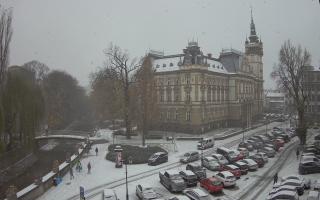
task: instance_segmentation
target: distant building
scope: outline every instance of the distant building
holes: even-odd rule
[[[308,66],[304,68],[304,80],[303,85],[304,91],[305,91],[309,94],[308,97],[308,102],[306,108],[306,117],[308,122],[312,124],[315,123],[320,123],[320,67],[318,67]]]
[[[153,66],[156,71],[156,84],[158,95],[158,101],[160,109],[159,121],[157,129],[194,133],[198,134],[218,127],[237,126],[251,126],[252,120],[257,118],[262,114],[263,100],[263,65],[262,61],[263,51],[263,44],[256,34],[255,25],[251,16],[250,37],[245,42],[245,53],[232,49],[222,51],[217,59],[209,53],[205,55],[201,50],[196,41],[189,42],[188,45],[181,54],[170,55],[166,55],[162,52],[149,52],[153,60]]]
[[[265,92],[265,112],[268,113],[273,113],[282,114],[286,113],[286,94],[278,90],[269,90]]]

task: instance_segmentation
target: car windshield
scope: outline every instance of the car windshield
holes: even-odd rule
[[[190,153],[186,153],[185,152],[184,157],[190,157]]]
[[[202,171],[202,167],[200,166],[194,166],[194,170],[197,171]]]
[[[217,180],[213,180],[215,181],[211,181],[211,184],[215,186],[217,186],[221,185],[221,182]]]

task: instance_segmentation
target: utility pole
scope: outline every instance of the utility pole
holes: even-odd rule
[[[129,200],[128,189],[128,178],[127,173],[128,175],[127,166],[128,163],[126,161],[125,166],[126,173],[125,171],[126,175],[126,200]]]

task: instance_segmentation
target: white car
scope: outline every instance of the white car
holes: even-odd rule
[[[216,178],[223,183],[224,187],[235,186],[236,184],[236,178],[231,172],[227,171],[222,171],[220,172],[215,174],[212,176]]]
[[[203,162],[203,166],[210,170],[215,171],[217,171],[221,169],[221,165],[220,164],[215,158],[211,157],[206,157],[201,161]]]
[[[155,199],[159,196],[157,194],[153,189],[153,188],[147,185],[143,184],[138,184],[136,187],[136,196],[141,200],[146,200]]]
[[[311,181],[312,180],[308,179],[307,180],[301,176],[297,175],[287,175],[289,176],[285,176],[281,178],[281,180],[282,182],[288,180],[298,180],[302,182],[303,182],[304,186],[304,189],[310,189],[311,185]]]
[[[223,155],[219,154],[212,154],[211,156],[217,160],[220,164],[227,165],[229,162],[228,161]]]
[[[285,185],[281,186],[277,187],[279,188],[273,188],[269,193],[269,195],[274,195],[274,194],[279,192],[282,191],[294,191],[296,192],[297,190],[295,186]]]
[[[186,196],[181,196],[183,195],[179,196],[173,196],[168,198],[168,200],[191,200]]]
[[[296,191],[281,191],[279,192],[278,192],[274,194],[268,196],[267,199],[268,200],[277,200],[281,199],[290,200],[298,200],[299,198],[299,197]]]
[[[241,162],[246,163],[248,166],[249,170],[257,170],[258,169],[258,165],[254,160],[250,159],[244,159],[242,160],[241,161]]]
[[[186,189],[183,191],[183,195],[184,194],[192,200],[210,200],[211,198],[208,192],[205,191],[199,188],[195,188],[193,189]]]
[[[104,189],[103,194],[103,200],[118,200],[117,196],[114,190],[110,189]]]

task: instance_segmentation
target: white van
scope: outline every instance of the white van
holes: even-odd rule
[[[203,150],[205,149],[212,148],[214,145],[214,137],[207,137],[209,138],[204,138],[198,142],[197,147],[199,150]]]

